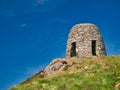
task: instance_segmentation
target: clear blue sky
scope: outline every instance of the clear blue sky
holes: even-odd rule
[[[103,36],[105,43],[108,55],[120,55],[120,4],[120,0],[0,0],[0,90],[7,90],[7,88],[17,84],[22,81],[33,75],[35,73],[46,66],[53,58],[65,57],[66,43],[68,35],[69,32],[72,26],[79,23],[92,23],[96,24],[99,28]]]

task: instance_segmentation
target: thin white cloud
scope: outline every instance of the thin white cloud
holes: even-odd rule
[[[33,2],[33,7],[32,12],[50,12],[55,10],[55,11],[61,7],[66,1],[67,0],[35,0],[34,4]],[[35,8],[35,9],[34,10],[34,8]]]
[[[53,22],[62,23],[67,24],[72,23],[70,21],[65,19],[59,18],[54,18],[50,20]]]
[[[20,27],[24,27],[28,25],[24,23],[25,24],[21,24]]]
[[[37,0],[37,4],[44,4],[49,0]]]

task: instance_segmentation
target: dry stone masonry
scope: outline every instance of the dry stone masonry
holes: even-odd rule
[[[82,24],[78,24],[72,27],[72,28],[68,37],[67,46],[66,52],[66,56],[67,58],[72,57],[81,57],[96,56],[105,56],[106,54],[106,52],[104,42],[100,32],[99,31],[96,25],[88,23],[84,23]]]

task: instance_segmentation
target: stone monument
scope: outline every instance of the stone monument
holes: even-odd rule
[[[67,58],[72,57],[82,57],[97,56],[105,56],[106,54],[106,52],[104,42],[101,34],[99,30],[96,25],[89,23],[84,23],[82,24],[78,24],[72,27],[72,28],[69,34],[67,43],[66,56]]]

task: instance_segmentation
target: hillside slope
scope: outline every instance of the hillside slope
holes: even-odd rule
[[[60,69],[53,72],[49,74],[45,75],[44,75],[42,71],[18,85],[11,88],[10,90],[120,90],[120,56],[106,56],[104,57],[97,57],[79,58],[70,58],[65,60],[67,63],[64,68],[65,69]]]

